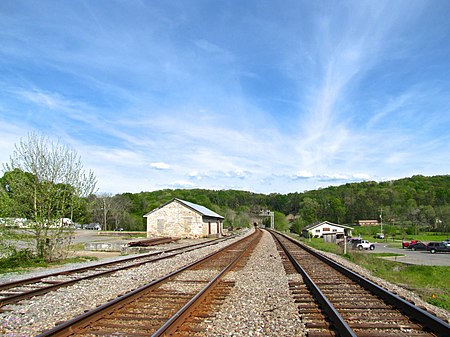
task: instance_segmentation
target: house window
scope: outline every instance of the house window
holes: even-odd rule
[[[336,232],[337,232],[337,229],[334,229],[331,231]]]
[[[316,233],[320,233],[320,229],[316,229],[315,231]]]
[[[328,228],[324,227],[323,230],[325,232],[329,232],[330,230],[330,228]]]

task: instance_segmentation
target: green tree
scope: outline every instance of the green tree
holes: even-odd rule
[[[300,214],[303,221],[309,224],[316,222],[318,219],[318,213],[320,209],[320,206],[318,202],[311,198],[307,197],[305,198],[304,198],[300,205]]]
[[[285,215],[283,213],[275,211],[274,214],[274,226],[276,230],[281,231],[288,231],[289,229],[289,225]]]
[[[95,175],[90,171],[85,173],[79,156],[76,152],[58,141],[53,141],[43,135],[30,133],[27,139],[21,139],[10,158],[10,162],[4,166],[4,170],[7,175],[7,184],[2,187],[9,196],[13,211],[16,215],[26,215],[31,221],[30,226],[33,231],[37,255],[47,260],[53,260],[59,258],[63,248],[70,237],[71,229],[70,222],[60,220],[64,218],[72,218],[74,209],[80,205],[80,198],[86,197],[94,191],[96,183]]]
[[[111,216],[114,221],[114,228],[123,227],[129,227],[127,220],[129,220],[128,215],[129,210],[131,206],[131,201],[127,198],[121,195],[116,195],[112,197],[111,204]]]

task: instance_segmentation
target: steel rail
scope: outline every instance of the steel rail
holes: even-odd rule
[[[29,278],[3,283],[0,284],[0,290],[8,289],[14,286],[35,283],[35,281],[39,281],[45,278],[62,275],[67,275],[73,273],[85,271],[94,268],[102,267],[130,261],[140,259],[157,255],[178,250],[188,248],[194,247],[205,244],[205,246],[218,243],[229,239],[235,236],[231,236],[226,238],[216,239],[210,241],[198,243],[191,245],[185,245],[187,246],[172,248],[167,250],[137,255],[139,256],[133,256],[119,260],[100,263],[88,266],[70,269],[68,270],[41,275]]]
[[[450,325],[441,319],[418,307],[398,296],[381,287],[373,282],[354,272],[338,263],[315,251],[309,247],[286,235],[275,231],[273,232],[284,237],[303,249],[348,277],[386,302],[390,304],[437,335],[441,337],[446,337],[450,336]]]
[[[322,310],[327,314],[329,319],[339,332],[339,336],[344,337],[357,337],[356,333],[349,326],[344,319],[338,312],[333,305],[323,293],[307,273],[298,262],[292,255],[287,248],[275,234],[271,230],[270,232],[280,245],[288,258],[296,270],[303,276],[304,280],[308,287],[322,307]]]
[[[150,337],[158,337],[163,335],[167,333],[169,334],[175,332],[178,326],[182,324],[183,319],[187,316],[189,312],[192,312],[195,306],[199,305],[202,300],[207,297],[210,292],[212,291],[214,286],[231,270],[251,247],[251,242],[238,256],[225,267],[207,284],[187,303],[165,323],[154,333]]]
[[[224,239],[218,239],[205,243],[204,242],[182,247],[174,248],[158,252],[141,255],[128,258],[117,261],[106,262],[90,266],[77,268],[26,279],[3,284],[0,286],[0,290],[10,289],[16,286],[36,284],[40,282],[45,283],[49,282],[44,280],[51,277],[64,275],[65,276],[90,270],[94,270],[99,268],[122,264],[134,260],[140,260],[179,250],[181,251],[173,254],[165,255],[148,260],[122,266],[108,270],[99,272],[91,275],[79,277],[72,280],[58,282],[53,280],[51,285],[10,296],[0,298],[0,307],[25,299],[50,292],[58,288],[65,287],[76,283],[80,281],[105,276],[118,271],[137,267],[146,264],[169,258],[197,249],[199,249],[198,246],[207,247],[229,239],[228,237]]]
[[[237,245],[247,238],[252,237],[255,233],[248,237],[245,237],[229,245],[207,255],[198,260],[188,264],[162,277],[152,281],[147,284],[137,288],[108,302],[82,314],[62,323],[59,325],[36,336],[37,337],[58,337],[69,336],[74,333],[74,330],[82,326],[86,325],[85,321],[94,321],[99,319],[106,314],[113,312],[116,309],[132,301],[141,296],[143,292],[160,285],[175,276],[188,269],[198,265],[220,253]]]

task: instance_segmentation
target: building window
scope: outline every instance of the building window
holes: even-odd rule
[[[331,231],[336,232],[337,232],[337,229],[334,229]]]
[[[191,231],[192,217],[182,217],[184,229],[185,234],[186,233],[190,233]]]
[[[157,232],[159,233],[163,233],[164,231],[165,220],[163,219],[157,219]]]
[[[330,230],[330,228],[325,228],[324,226],[323,231],[325,232],[329,232]]]
[[[320,233],[320,229],[316,229],[315,231],[316,233]]]

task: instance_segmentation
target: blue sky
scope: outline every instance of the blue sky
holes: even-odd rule
[[[169,188],[239,189],[264,193],[289,193],[366,180],[382,181],[420,174],[427,175],[450,174],[450,2],[446,0],[370,1],[251,1],[170,0],[136,1],[73,1],[69,0],[35,1],[6,0],[0,2],[0,162],[7,162],[15,144],[33,130],[70,144],[81,156],[85,169],[93,170],[98,179],[99,192],[115,193],[148,191]]]

